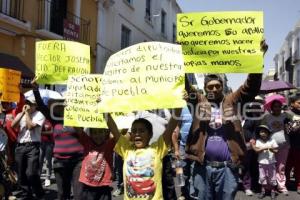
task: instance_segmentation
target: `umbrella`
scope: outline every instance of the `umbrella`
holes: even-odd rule
[[[40,94],[42,99],[44,103],[45,104],[47,105],[49,99],[59,99],[57,100],[63,99],[63,96],[59,93],[56,91],[45,89],[39,89]],[[26,99],[32,96],[34,96],[33,91],[31,90],[27,92],[24,95]]]
[[[274,94],[274,95],[267,96],[265,99],[265,101],[264,108],[269,111],[270,111],[271,107],[271,105],[274,101],[278,101],[282,103],[282,104],[286,103],[286,98],[283,96],[278,94]]]
[[[269,93],[282,91],[286,90],[295,89],[295,86],[294,86],[290,83],[283,81],[279,80],[277,81],[262,81],[260,91],[261,94],[265,94]]]
[[[113,116],[118,128],[121,129],[127,129],[131,128],[132,123],[135,119],[135,114],[133,113],[129,113],[127,114],[119,116],[116,116],[116,118],[113,114]]]

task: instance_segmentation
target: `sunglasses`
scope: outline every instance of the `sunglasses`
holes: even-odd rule
[[[223,86],[220,84],[210,84],[212,85],[208,85],[206,86],[207,90],[213,90],[215,87],[217,91],[218,90]]]

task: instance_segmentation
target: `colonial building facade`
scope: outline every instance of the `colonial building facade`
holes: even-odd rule
[[[300,46],[300,21],[299,21],[294,28],[294,29],[289,32],[285,39],[279,52],[275,56],[273,60],[274,60],[275,70],[276,73],[275,78],[289,82],[299,88],[300,86],[300,50],[299,52]]]
[[[35,69],[35,42],[41,40],[59,40],[64,39],[76,41],[90,45],[91,51],[91,72],[103,73],[105,64],[109,56],[123,48],[140,42],[149,41],[156,41],[175,42],[176,38],[176,16],[181,10],[175,0],[67,0],[0,0],[0,67],[10,68],[22,71],[23,81],[27,83],[33,78]]]
[[[128,46],[138,43],[148,41],[160,41],[174,43],[176,40],[176,14],[182,11],[175,0],[98,0],[98,6],[97,45],[97,58],[96,71],[102,73],[105,67],[105,63],[110,55]]]
[[[22,72],[23,82],[27,82],[34,76],[35,66],[35,42],[41,40],[58,40],[65,39],[72,40],[87,44],[91,46],[92,70],[95,70],[96,52],[97,12],[97,3],[93,0],[84,0],[86,1],[77,0],[0,0],[0,67],[16,69]]]

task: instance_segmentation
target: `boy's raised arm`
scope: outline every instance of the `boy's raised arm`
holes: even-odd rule
[[[110,113],[104,113],[103,116],[106,121],[107,125],[109,129],[113,135],[115,141],[119,141],[118,140],[120,136],[121,135],[119,130],[115,122]]]
[[[171,118],[164,133],[163,132],[163,137],[166,144],[169,145],[171,144],[172,140],[172,135],[174,130],[178,124],[179,119],[180,121],[180,116],[182,108],[176,108],[175,110],[174,108],[174,113],[173,113]]]

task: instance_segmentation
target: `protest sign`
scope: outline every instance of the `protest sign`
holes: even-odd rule
[[[64,125],[67,126],[83,127],[98,128],[107,128],[106,123],[103,118],[103,114],[100,112],[97,100],[100,96],[101,92],[101,75],[97,74],[91,74],[87,75],[69,76],[67,87],[66,98],[66,105],[64,113]]]
[[[41,84],[65,84],[68,79],[68,75],[73,75],[90,74],[90,46],[76,42],[71,41],[55,40],[50,41],[42,41],[36,42],[36,70],[37,82]]]
[[[263,13],[247,11],[248,12],[216,12],[194,13],[185,13],[177,14],[177,40],[182,46],[184,57],[185,72],[189,73],[262,73],[263,67],[263,53],[260,49],[260,43],[263,38],[264,29],[263,26]]]
[[[132,111],[165,108],[171,108],[182,107],[186,104],[182,97],[182,92],[184,88],[184,74],[182,52],[180,45],[158,42],[147,42],[134,45],[118,52],[110,57],[106,65],[102,81],[103,87],[101,108],[105,112],[123,112],[127,113]]]
[[[2,92],[1,98],[0,99],[1,101],[10,102],[18,102],[20,97],[20,88],[21,72],[19,71],[9,69],[1,68],[0,69],[0,92]]]

